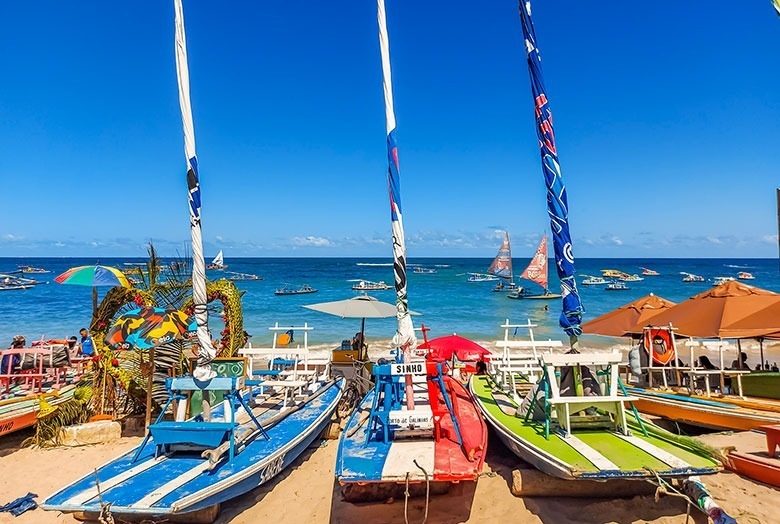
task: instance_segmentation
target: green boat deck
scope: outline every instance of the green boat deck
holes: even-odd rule
[[[720,464],[708,455],[691,447],[687,447],[656,435],[660,428],[644,423],[650,430],[646,437],[629,413],[629,425],[633,436],[627,439],[613,430],[603,429],[573,429],[574,439],[567,439],[553,431],[545,439],[543,422],[525,421],[522,415],[510,415],[501,410],[492,393],[502,393],[488,376],[473,376],[471,383],[472,391],[487,420],[505,443],[518,455],[546,473],[563,478],[643,478],[655,476],[653,471],[664,477],[714,473],[721,469]],[[668,464],[661,459],[670,460],[661,453],[653,453],[655,447],[685,463]],[[635,438],[649,444],[645,450],[630,441]],[[618,468],[605,468],[601,457]],[[511,405],[520,413],[520,407],[512,400]],[[602,462],[602,467],[597,466],[594,462]]]

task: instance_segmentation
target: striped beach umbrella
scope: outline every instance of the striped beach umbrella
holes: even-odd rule
[[[132,285],[124,274],[118,269],[113,267],[98,265],[92,265],[88,266],[80,266],[72,268],[57,276],[54,280],[60,284],[90,286],[92,287],[93,312],[93,318],[97,311],[98,298],[97,287],[125,287],[130,288]]]

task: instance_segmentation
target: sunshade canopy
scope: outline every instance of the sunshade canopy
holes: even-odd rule
[[[149,307],[134,309],[120,316],[108,332],[106,336],[106,343],[116,349],[127,349],[148,350],[173,340],[182,339],[187,332],[197,328],[187,315],[180,311]]]
[[[344,318],[387,318],[396,316],[396,305],[380,301],[377,299],[368,295],[361,295],[353,298],[337,301],[320,303],[302,306],[302,307]],[[416,315],[418,313],[409,312]]]
[[[650,323],[650,319],[675,305],[675,303],[658,296],[651,294],[619,307],[582,325],[583,333],[617,337],[636,335],[640,335],[644,327]]]
[[[735,338],[733,328],[759,312],[771,307],[777,307],[776,311],[780,311],[780,294],[735,281],[728,281],[709,290],[694,296],[659,314],[652,317],[652,324],[658,326],[672,325],[681,335],[703,338]],[[739,338],[754,338],[756,331],[745,330]],[[763,317],[754,317],[756,323]],[[776,319],[773,324],[777,324]]]
[[[475,361],[485,357],[491,357],[490,351],[475,342],[455,334],[447,336],[440,337],[430,340],[418,346],[419,349],[430,349],[434,357],[448,360],[455,356],[461,361]]]
[[[57,276],[54,280],[60,284],[81,285],[95,287],[132,287],[126,276],[121,271],[116,268],[98,265],[91,266],[81,266],[72,268]]]

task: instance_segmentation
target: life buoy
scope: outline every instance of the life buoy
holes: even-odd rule
[[[668,329],[645,329],[644,334],[644,339],[643,344],[649,356],[651,356],[654,362],[663,366],[667,365],[673,361],[675,357],[675,349],[673,343],[671,334]]]

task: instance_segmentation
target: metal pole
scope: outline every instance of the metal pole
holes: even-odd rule
[[[778,268],[780,272],[780,187],[776,188],[777,207],[777,211],[778,231],[778,252],[779,256],[778,261]],[[762,365],[763,367],[763,362]]]
[[[154,364],[154,355],[155,349],[153,346],[150,350],[150,371],[148,385],[146,404],[145,426],[147,430],[150,425],[151,421],[152,391],[153,387],[154,373],[155,369]]]

